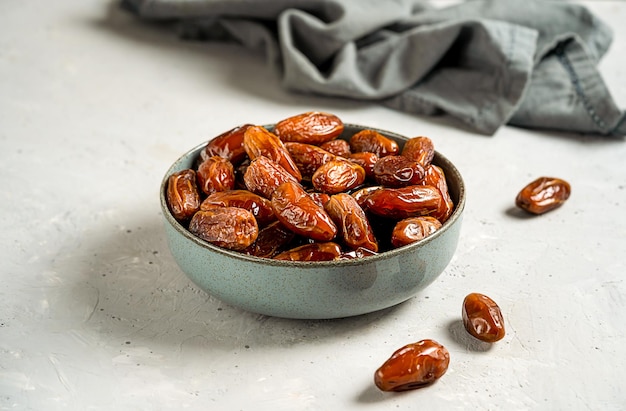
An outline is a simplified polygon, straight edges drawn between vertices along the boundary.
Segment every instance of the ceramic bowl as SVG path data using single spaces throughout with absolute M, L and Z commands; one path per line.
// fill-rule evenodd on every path
M 436 151 L 433 162 L 444 170 L 452 199 L 456 205 L 455 211 L 439 230 L 419 242 L 364 258 L 323 262 L 302 262 L 280 261 L 249 256 L 212 245 L 194 236 L 173 217 L 166 203 L 165 193 L 168 175 L 186 168 L 192 168 L 206 142 L 183 154 L 167 171 L 161 184 L 160 200 L 168 245 L 176 262 L 193 283 L 209 294 L 228 304 L 252 312 L 271 316 L 300 319 L 327 319 L 354 316 L 381 310 L 401 303 L 411 298 L 430 284 L 442 273 L 455 253 L 461 228 L 466 195 L 463 180 L 457 168 L 443 155 Z M 341 138 L 347 139 L 357 131 L 370 127 L 347 124 Z M 407 138 L 392 132 L 376 129 L 380 133 L 397 141 L 401 147 Z

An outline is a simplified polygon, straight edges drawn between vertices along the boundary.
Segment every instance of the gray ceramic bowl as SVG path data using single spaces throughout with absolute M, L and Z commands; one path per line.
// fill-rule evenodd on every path
M 465 202 L 465 187 L 460 173 L 450 161 L 437 152 L 432 162 L 444 170 L 452 199 L 456 205 L 455 211 L 440 229 L 423 240 L 401 248 L 388 251 L 367 258 L 326 262 L 294 262 L 257 258 L 220 248 L 195 237 L 174 219 L 167 206 L 165 196 L 167 177 L 174 172 L 193 167 L 205 142 L 180 157 L 168 170 L 161 184 L 160 199 L 167 239 L 172 255 L 184 273 L 201 289 L 224 302 L 252 312 L 279 317 L 303 319 L 327 319 L 353 316 L 372 312 L 393 306 L 408 300 L 434 281 L 444 270 L 449 263 L 457 247 Z M 356 132 L 368 127 L 346 124 L 342 138 L 347 138 Z M 376 130 L 395 140 L 402 146 L 407 138 L 391 132 Z

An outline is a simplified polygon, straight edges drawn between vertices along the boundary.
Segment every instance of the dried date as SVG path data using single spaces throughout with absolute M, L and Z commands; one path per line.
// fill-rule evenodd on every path
M 200 188 L 205 194 L 209 195 L 215 192 L 225 191 L 234 189 L 235 183 L 235 174 L 233 164 L 228 160 L 219 156 L 213 156 L 208 158 L 200 164 L 197 170 L 197 183 Z
M 391 235 L 391 242 L 394 247 L 399 247 L 419 241 L 425 238 L 441 228 L 442 225 L 440 221 L 433 217 L 425 216 L 420 217 L 413 217 L 401 220 L 395 225 Z
M 379 159 L 377 155 L 371 152 L 360 152 L 347 155 L 345 158 L 355 163 L 360 165 L 364 169 L 366 174 L 366 178 L 372 179 L 375 177 L 374 170 L 375 165 Z
M 284 144 L 301 173 L 303 177 L 310 179 L 317 169 L 324 164 L 335 159 L 335 155 L 317 146 L 309 144 L 293 142 L 287 142 Z
M 192 217 L 200 208 L 200 196 L 197 188 L 196 173 L 193 169 L 184 169 L 169 176 L 166 191 L 166 199 L 170 210 L 175 219 L 179 221 L 185 221 Z
M 287 228 L 278 221 L 274 221 L 274 222 L 259 230 L 258 236 L 255 242 L 251 245 L 243 250 L 242 252 L 249 255 L 265 258 L 272 258 L 278 254 L 292 242 L 295 237 L 295 233 Z
M 201 157 L 203 161 L 213 156 L 219 156 L 228 160 L 234 165 L 237 165 L 243 161 L 247 155 L 244 148 L 243 141 L 244 134 L 246 129 L 252 126 L 252 124 L 244 124 L 225 132 L 209 141 L 206 146 L 201 152 Z
M 235 189 L 227 191 L 215 192 L 204 199 L 199 207 L 202 211 L 216 206 L 227 207 L 237 207 L 245 209 L 251 212 L 256 219 L 259 226 L 264 226 L 276 220 L 271 204 L 270 200 L 253 193 L 247 190 Z
M 296 234 L 319 241 L 324 242 L 334 239 L 337 233 L 337 227 L 321 205 L 316 203 L 300 185 L 294 182 L 287 182 L 280 185 L 274 192 L 271 198 L 272 207 L 276 216 L 282 223 Z
M 324 208 L 330 216 L 338 228 L 338 231 L 346 245 L 352 249 L 364 248 L 376 252 L 378 251 L 378 244 L 366 215 L 357 202 L 351 195 L 344 193 L 340 193 L 331 196 L 329 201 L 325 204 Z
M 295 178 L 282 167 L 266 157 L 263 156 L 255 158 L 246 169 L 243 179 L 246 188 L 250 191 L 268 199 L 269 199 L 276 188 L 283 183 L 289 181 L 298 182 Z
M 341 247 L 337 244 L 333 242 L 316 242 L 313 243 L 302 245 L 281 253 L 275 256 L 274 259 L 278 260 L 295 261 L 330 261 L 338 259 L 341 254 Z
M 273 161 L 285 169 L 289 173 L 299 182 L 302 178 L 301 174 L 296 164 L 289 153 L 283 142 L 273 133 L 261 126 L 251 126 L 246 129 L 244 135 L 244 148 L 250 159 L 253 160 L 262 156 L 266 157 Z
M 482 341 L 492 343 L 501 340 L 505 335 L 505 331 L 504 318 L 498 305 L 488 296 L 478 293 L 471 293 L 465 297 L 463 302 L 462 315 L 463 323 L 466 330 L 474 337 Z
M 367 129 L 355 133 L 349 140 L 352 153 L 361 152 L 373 152 L 380 158 L 389 155 L 397 155 L 399 152 L 399 147 L 396 141 L 383 135 L 375 130 Z
M 344 129 L 344 125 L 340 118 L 333 114 L 321 112 L 313 111 L 300 114 L 282 120 L 275 124 L 274 132 L 283 142 L 297 142 L 318 145 L 334 139 L 342 133 Z
M 337 156 L 348 157 L 351 153 L 350 144 L 345 140 L 338 138 L 337 139 L 331 140 L 321 144 L 319 147 Z
M 445 203 L 439 191 L 436 187 L 428 186 L 414 185 L 400 188 L 382 188 L 371 192 L 362 201 L 362 208 L 367 211 L 379 216 L 395 219 L 401 219 L 420 216 L 429 215 L 438 219 L 445 213 Z
M 561 206 L 569 197 L 571 193 L 571 188 L 569 183 L 559 178 L 545 177 L 540 177 L 527 185 L 517 195 L 515 202 L 518 207 L 532 214 L 539 215 L 555 209 Z
M 258 238 L 258 225 L 252 213 L 247 210 L 236 207 L 215 207 L 204 210 L 201 210 L 195 213 L 189 224 L 189 231 L 193 234 L 204 240 L 217 246 L 233 250 L 242 250 L 251 245 Z
M 378 190 L 383 188 L 383 186 L 375 185 L 377 186 L 370 186 L 359 188 L 350 194 L 354 197 L 361 208 L 365 210 L 366 204 L 365 206 L 365 201 L 370 194 Z
M 330 200 L 330 195 L 326 194 L 327 193 L 315 192 L 308 192 L 309 196 L 319 205 L 322 207 Z
M 388 187 L 400 187 L 419 184 L 423 181 L 425 173 L 424 168 L 417 162 L 403 156 L 394 155 L 390 155 L 379 159 L 374 165 L 373 170 L 374 178 L 378 184 Z
M 443 223 L 447 220 L 454 210 L 454 203 L 450 195 L 445 175 L 443 169 L 431 163 L 425 170 L 425 175 L 422 184 L 436 187 L 440 192 L 444 200 L 445 206 L 445 210 L 438 219 Z
M 392 355 L 375 373 L 374 380 L 377 387 L 383 391 L 405 391 L 420 388 L 431 384 L 444 375 L 448 368 L 450 359 L 449 352 L 444 346 L 433 340 L 427 339 L 415 343 L 409 344 L 395 351 Z
M 433 141 L 429 137 L 419 136 L 407 140 L 401 152 L 401 155 L 418 162 L 421 166 L 425 168 L 429 166 L 433 160 L 435 151 Z
M 330 194 L 334 194 L 347 191 L 361 185 L 365 181 L 366 175 L 365 170 L 360 165 L 341 158 L 337 158 L 326 163 L 319 167 L 312 176 L 311 181 L 315 189 L 324 193 Z

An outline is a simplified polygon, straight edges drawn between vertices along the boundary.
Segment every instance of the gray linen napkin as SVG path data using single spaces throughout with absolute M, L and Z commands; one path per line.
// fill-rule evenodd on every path
M 581 5 L 565 2 L 533 0 L 473 0 L 443 8 L 436 8 L 424 0 L 123 0 L 123 6 L 145 20 L 177 22 L 186 37 L 213 40 L 234 40 L 251 49 L 262 50 L 281 75 L 283 87 L 293 91 L 372 101 L 409 113 L 425 115 L 447 115 L 479 133 L 492 134 L 505 124 L 531 128 L 616 136 L 626 136 L 626 114 L 617 107 L 596 66 L 609 47 L 612 37 L 611 29 Z

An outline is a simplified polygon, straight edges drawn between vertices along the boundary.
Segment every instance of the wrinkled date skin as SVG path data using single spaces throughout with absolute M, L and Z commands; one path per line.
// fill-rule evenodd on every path
M 445 210 L 445 203 L 439 191 L 436 187 L 428 186 L 415 185 L 399 188 L 388 188 L 384 187 L 373 191 L 367 195 L 362 202 L 362 208 L 367 211 L 379 216 L 388 218 L 401 219 L 412 217 L 430 215 L 438 219 Z
M 214 207 L 209 209 L 196 212 L 192 218 L 189 225 L 189 231 L 200 238 L 208 242 L 223 248 L 240 251 L 251 245 L 258 238 L 258 225 L 252 213 L 244 209 L 236 207 Z
M 545 177 L 540 177 L 527 185 L 519 192 L 516 198 L 516 205 L 520 208 L 532 214 L 539 215 L 555 209 L 561 206 L 569 197 L 571 193 L 571 188 L 569 183 L 559 178 Z
M 379 159 L 377 155 L 373 153 L 369 152 L 360 152 L 358 153 L 353 153 L 343 157 L 359 165 L 364 169 L 366 174 L 366 178 L 375 179 L 374 168 Z
M 369 195 L 375 191 L 385 188 L 382 186 L 377 185 L 375 186 L 369 186 L 357 189 L 350 194 L 356 200 L 360 207 L 365 210 L 366 206 L 365 200 L 367 199 Z
M 235 174 L 233 164 L 228 160 L 218 156 L 213 156 L 208 158 L 200 164 L 197 170 L 197 182 L 199 187 L 205 194 L 209 195 L 215 192 L 225 191 L 234 189 L 235 183 Z
M 443 170 L 439 167 L 432 164 L 425 169 L 425 175 L 422 184 L 436 187 L 440 192 L 444 200 L 445 210 L 441 215 L 439 219 L 443 223 L 447 220 L 454 210 L 454 203 L 449 193 L 446 178 Z
M 266 157 L 261 156 L 254 159 L 246 169 L 243 179 L 246 188 L 250 191 L 270 200 L 272 194 L 277 187 L 283 183 L 289 181 L 297 183 L 296 179 L 282 167 Z
M 264 226 L 276 220 L 271 204 L 270 200 L 253 193 L 247 190 L 233 190 L 217 192 L 213 193 L 204 199 L 199 207 L 202 211 L 216 206 L 225 207 L 237 207 L 245 209 L 252 213 L 260 226 Z
M 341 254 L 341 247 L 337 244 L 333 242 L 315 242 L 317 243 L 306 244 L 281 253 L 275 256 L 274 259 L 278 260 L 295 261 L 330 261 L 338 259 Z
M 436 231 L 442 226 L 441 222 L 433 217 L 425 216 L 421 217 L 413 217 L 401 220 L 395 225 L 391 235 L 391 242 L 394 247 L 399 247 L 413 243 L 422 240 Z
M 308 192 L 309 196 L 319 205 L 322 207 L 324 207 L 326 203 L 330 200 L 330 195 L 326 194 L 327 193 L 315 192 Z
M 252 160 L 262 156 L 269 158 L 285 169 L 289 173 L 300 183 L 302 177 L 300 171 L 288 151 L 283 142 L 274 134 L 261 126 L 251 126 L 246 129 L 244 135 L 244 147 L 248 157 Z
M 312 176 L 311 181 L 315 189 L 321 192 L 329 194 L 334 194 L 347 191 L 361 185 L 365 181 L 366 175 L 365 170 L 360 165 L 344 159 L 339 158 L 328 162 L 319 167 Z
M 257 257 L 272 258 L 278 254 L 291 243 L 295 237 L 295 233 L 287 228 L 279 221 L 275 221 L 260 230 L 256 241 L 251 245 L 243 250 L 243 253 Z
M 378 184 L 388 187 L 400 187 L 419 184 L 423 181 L 425 175 L 425 171 L 421 164 L 406 157 L 402 156 L 391 155 L 379 159 L 375 164 L 373 168 L 374 178 Z
M 349 141 L 352 153 L 361 152 L 371 152 L 375 154 L 380 158 L 389 155 L 397 155 L 399 152 L 399 147 L 396 141 L 385 136 L 374 130 L 362 130 L 351 137 Z
M 376 252 L 378 251 L 378 245 L 372 229 L 367 218 L 365 213 L 352 196 L 346 193 L 340 193 L 331 196 L 329 201 L 325 204 L 324 208 L 330 216 L 337 226 L 344 242 L 347 246 L 353 249 L 364 248 Z
M 280 222 L 295 233 L 318 241 L 325 242 L 332 240 L 337 235 L 337 228 L 329 215 L 325 212 L 324 208 L 315 202 L 304 190 L 298 183 L 291 182 L 287 182 L 280 185 L 274 192 L 271 198 L 271 202 L 274 213 Z
M 426 339 L 415 343 L 409 344 L 395 351 L 389 359 L 375 372 L 374 379 L 375 384 L 381 391 L 405 391 L 420 388 L 431 384 L 444 375 L 448 368 L 450 359 L 449 352 L 444 346 L 433 340 Z
M 274 132 L 283 142 L 298 142 L 318 145 L 334 139 L 340 135 L 344 129 L 344 125 L 340 118 L 333 114 L 321 112 L 312 111 L 293 116 L 280 121 L 275 125 Z
M 317 146 L 309 144 L 293 142 L 286 142 L 285 146 L 299 169 L 303 177 L 310 179 L 317 169 L 324 164 L 335 159 L 335 155 Z
M 492 343 L 501 340 L 505 335 L 505 329 L 503 316 L 499 307 L 490 297 L 479 293 L 471 293 L 465 297 L 463 302 L 462 315 L 463 323 L 465 328 L 471 335 L 480 340 L 485 342 Z
M 348 157 L 351 153 L 350 144 L 345 140 L 341 139 L 335 139 L 326 142 L 320 145 L 319 147 L 337 156 Z
M 244 148 L 243 139 L 246 129 L 252 126 L 252 124 L 245 124 L 234 128 L 216 137 L 208 142 L 206 147 L 201 153 L 201 157 L 203 161 L 212 156 L 218 156 L 227 159 L 234 165 L 238 165 L 245 159 L 247 155 Z
M 191 218 L 200 208 L 200 198 L 197 187 L 196 174 L 194 170 L 190 169 L 185 169 L 173 174 L 169 177 L 166 192 L 166 199 L 171 212 L 175 219 L 179 221 L 185 221 Z
M 431 163 L 435 153 L 434 144 L 430 138 L 423 136 L 408 139 L 401 152 L 401 155 L 417 162 L 424 168 L 428 167 Z

